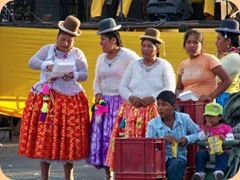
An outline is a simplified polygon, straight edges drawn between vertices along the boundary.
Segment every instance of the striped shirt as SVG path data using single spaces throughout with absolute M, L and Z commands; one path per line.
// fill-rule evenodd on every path
M 174 136 L 179 141 L 182 137 L 186 137 L 187 141 L 187 144 L 195 143 L 198 139 L 198 134 L 200 130 L 199 126 L 193 122 L 193 121 L 188 114 L 183 113 L 179 112 L 175 112 L 175 119 L 174 124 L 172 129 L 165 125 L 159 116 L 155 118 L 148 122 L 146 137 L 153 138 L 162 138 L 167 135 L 169 135 Z M 181 158 L 186 160 L 187 152 L 187 145 L 184 146 L 178 146 L 177 153 L 177 157 Z M 172 154 L 171 145 L 172 144 L 168 143 L 166 145 L 166 160 L 169 158 L 173 158 Z

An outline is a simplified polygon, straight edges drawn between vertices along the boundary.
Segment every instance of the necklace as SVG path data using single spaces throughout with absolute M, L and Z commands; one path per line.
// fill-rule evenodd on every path
M 68 53 L 69 55 L 70 51 L 65 52 L 58 50 L 57 49 L 55 46 L 54 50 L 54 54 L 56 55 L 53 55 L 57 58 L 59 58 L 60 55 L 61 57 L 61 59 L 66 60 L 68 56 Z
M 116 56 L 112 59 L 110 61 L 107 57 L 107 55 L 105 56 L 104 61 L 108 66 L 109 67 L 111 67 L 113 63 L 117 61 L 118 60 L 121 53 L 121 49 L 120 49 Z
M 141 68 L 145 70 L 147 72 L 149 72 L 161 62 L 158 60 L 158 59 L 154 61 L 154 63 L 153 64 L 149 66 L 145 65 L 143 59 L 139 61 Z

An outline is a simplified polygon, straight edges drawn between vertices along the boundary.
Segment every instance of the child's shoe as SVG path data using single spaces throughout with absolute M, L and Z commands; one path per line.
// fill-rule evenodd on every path
M 216 172 L 215 170 L 213 174 L 215 178 L 215 180 L 223 180 L 224 178 L 224 172 L 220 170 L 216 170 Z
M 204 180 L 205 178 L 205 173 L 203 172 L 198 172 L 194 173 L 194 174 L 191 179 L 192 180 Z

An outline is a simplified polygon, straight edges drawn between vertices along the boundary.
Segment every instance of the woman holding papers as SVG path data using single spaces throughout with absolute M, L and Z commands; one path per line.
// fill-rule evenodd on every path
M 88 163 L 98 168 L 105 168 L 107 177 L 109 180 L 110 176 L 109 169 L 105 162 L 106 158 L 106 154 L 109 146 L 109 141 L 115 119 L 118 112 L 120 106 L 123 102 L 123 99 L 120 95 L 118 88 L 124 72 L 127 66 L 133 61 L 139 59 L 139 57 L 136 53 L 129 49 L 123 47 L 120 36 L 119 30 L 121 27 L 121 25 L 117 25 L 113 18 L 108 18 L 103 20 L 99 24 L 99 29 L 97 33 L 100 37 L 100 43 L 103 53 L 97 58 L 95 77 L 93 86 L 95 98 L 95 108 L 93 109 L 93 113 L 91 123 L 91 140 L 90 153 Z
M 19 154 L 31 158 L 40 159 L 41 175 L 41 179 L 44 180 L 48 179 L 50 164 L 55 161 L 63 163 L 65 178 L 67 180 L 73 179 L 73 161 L 79 160 L 88 157 L 89 147 L 89 113 L 88 102 L 82 87 L 77 81 L 86 81 L 88 76 L 88 71 L 86 57 L 80 49 L 74 47 L 74 43 L 75 37 L 80 35 L 79 27 L 81 22 L 75 17 L 69 15 L 65 20 L 58 23 L 59 31 L 57 37 L 56 44 L 50 44 L 43 47 L 30 59 L 29 66 L 35 70 L 41 70 L 41 74 L 40 81 L 33 86 L 27 100 L 22 119 L 19 146 Z
M 199 101 L 211 102 L 215 98 L 221 93 L 225 91 L 231 83 L 231 80 L 229 76 L 223 68 L 217 58 L 212 55 L 203 52 L 203 35 L 199 32 L 195 30 L 190 30 L 185 33 L 183 45 L 189 57 L 189 58 L 181 63 L 179 67 L 178 74 L 178 79 L 177 83 L 176 92 L 178 94 L 183 91 L 184 92 L 189 90 L 196 94 L 200 97 Z M 217 80 L 217 76 L 221 81 L 217 84 Z

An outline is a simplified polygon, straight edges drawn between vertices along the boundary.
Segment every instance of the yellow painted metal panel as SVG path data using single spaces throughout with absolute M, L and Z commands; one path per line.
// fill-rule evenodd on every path
M 6 109 L 10 111 L 9 115 L 16 115 L 19 111 L 19 115 L 21 115 L 21 111 L 24 105 L 23 100 L 5 100 L 9 97 L 13 99 L 20 97 L 26 98 L 27 95 L 32 85 L 39 79 L 39 71 L 33 70 L 28 67 L 28 59 L 37 52 L 43 45 L 55 42 L 58 29 L 27 28 L 13 27 L 7 27 L 1 26 L 0 29 L 0 113 L 6 113 Z M 87 58 L 89 67 L 89 78 L 86 82 L 82 84 L 86 91 L 90 103 L 92 100 L 92 93 L 93 95 L 92 86 L 95 69 L 95 63 L 98 56 L 101 52 L 101 49 L 99 45 L 99 36 L 96 35 L 96 31 L 92 30 L 82 30 L 82 35 L 76 39 L 75 46 L 81 49 L 85 54 Z M 183 38 L 183 34 L 175 31 L 168 32 L 162 32 L 161 37 L 165 40 L 166 46 L 165 45 L 166 56 L 165 58 L 170 61 L 176 71 L 179 64 L 182 60 L 186 58 L 186 55 L 182 45 Z M 121 32 L 121 36 L 123 41 L 124 46 L 136 51 L 140 56 L 140 43 L 139 36 L 143 34 L 143 32 Z M 207 31 L 203 31 L 205 38 L 205 51 L 209 53 L 215 53 L 215 45 L 214 45 L 216 34 L 213 29 Z

